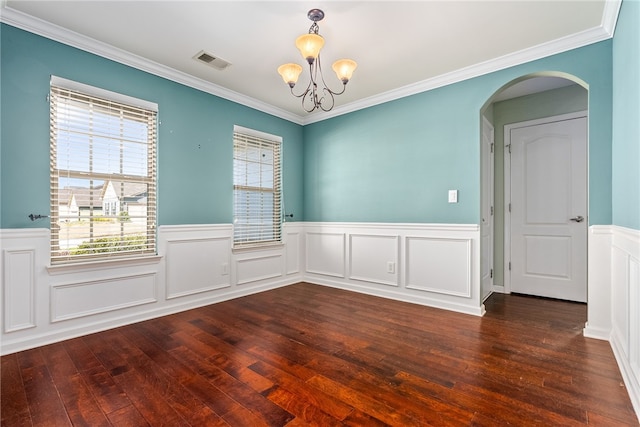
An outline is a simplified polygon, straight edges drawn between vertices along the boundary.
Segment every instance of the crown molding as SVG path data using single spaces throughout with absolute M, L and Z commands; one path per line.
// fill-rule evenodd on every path
M 622 0 L 606 0 L 601 25 L 592 29 L 467 67 L 337 107 L 327 113 L 304 116 L 298 115 L 207 81 L 195 77 L 91 38 L 82 35 L 7 7 L 5 0 L 0 0 L 0 22 L 4 23 L 143 71 L 243 105 L 300 125 L 311 124 L 366 108 L 402 98 L 501 70 L 608 39 L 613 37 Z
M 302 117 L 266 103 L 215 84 L 163 65 L 137 55 L 72 31 L 8 7 L 0 3 L 1 10 L 0 17 L 1 22 L 81 50 L 94 54 L 137 69 L 234 102 L 275 116 L 294 123 L 303 124 Z
M 622 2 L 622 0 L 606 0 L 603 15 L 601 26 L 605 32 L 609 34 L 611 39 L 613 38 Z
M 321 116 L 308 116 L 304 121 L 304 125 L 310 124 L 402 98 L 424 92 L 519 65 L 612 38 L 614 31 L 622 0 L 606 0 L 601 26 L 532 47 L 441 75 L 337 107 Z

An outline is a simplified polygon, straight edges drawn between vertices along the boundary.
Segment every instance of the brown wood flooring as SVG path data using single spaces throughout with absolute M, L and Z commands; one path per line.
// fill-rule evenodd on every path
M 303 283 L 1 357 L 1 408 L 2 426 L 162 426 L 384 426 L 504 426 L 639 425 L 608 343 L 582 337 L 586 305 L 521 296 L 493 295 L 487 302 L 487 315 L 482 318 Z

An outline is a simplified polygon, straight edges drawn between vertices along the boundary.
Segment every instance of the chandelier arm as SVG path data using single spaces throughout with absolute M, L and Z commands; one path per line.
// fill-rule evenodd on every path
M 317 78 L 319 71 L 319 56 L 310 66 L 310 82 L 309 86 L 308 97 L 303 98 L 303 109 L 308 112 L 311 112 L 319 108 L 320 102 L 318 96 L 318 91 Z M 305 100 L 309 101 L 305 104 Z
M 325 81 L 324 78 L 321 67 L 320 61 L 320 57 L 319 55 L 317 59 L 319 70 L 320 68 L 320 73 L 321 79 L 325 89 L 330 93 L 333 95 L 340 95 L 344 93 L 346 89 L 346 83 L 343 83 L 343 87 L 341 91 L 340 92 L 334 91 L 330 88 L 329 87 Z
M 318 104 L 319 108 L 326 112 L 330 111 L 334 106 L 335 104 L 335 98 L 333 92 L 329 89 L 325 87 L 323 91 L 329 95 L 331 101 L 330 106 L 326 107 L 327 103 L 328 102 L 324 102 L 328 99 L 326 96 L 323 96 Z
M 297 95 L 294 91 L 294 87 L 296 86 L 291 86 L 290 89 L 292 95 L 297 98 L 304 98 L 311 90 L 312 84 L 314 83 L 312 77 L 304 91 Z M 310 74 L 312 76 L 314 75 L 311 73 L 312 69 L 312 64 L 309 64 Z
M 318 56 L 317 61 L 322 83 L 324 87 L 322 91 L 329 94 L 331 101 L 330 107 L 325 108 L 325 104 L 323 101 L 327 99 L 324 95 L 318 104 L 319 108 L 326 112 L 331 110 L 335 104 L 335 96 L 340 95 L 344 93 L 346 89 L 346 84 L 347 83 L 343 82 L 343 86 L 341 91 L 335 91 L 331 89 L 325 81 L 321 68 L 320 60 L 320 56 Z
M 335 96 L 340 95 L 344 93 L 348 82 L 347 77 L 342 77 L 342 90 L 338 91 L 334 91 L 327 85 L 322 72 L 320 57 L 316 50 L 312 55 L 307 57 L 309 65 L 309 72 L 310 80 L 307 86 L 303 92 L 299 94 L 294 93 L 295 80 L 300 72 L 294 68 L 295 75 L 292 82 L 288 80 L 289 76 L 287 71 L 291 72 L 291 69 L 282 72 L 278 70 L 290 87 L 291 93 L 294 97 L 301 98 L 302 108 L 309 113 L 317 109 L 327 112 L 333 109 L 335 102 Z M 309 29 L 309 34 L 314 34 L 319 36 L 319 29 L 318 22 L 324 18 L 324 12 L 319 9 L 313 9 L 308 12 L 308 18 L 314 22 Z M 350 76 L 356 66 L 355 62 L 349 61 L 353 64 L 347 64 L 346 75 Z M 306 50 L 299 46 L 304 57 Z M 338 75 L 339 80 L 342 73 L 342 69 Z M 318 84 L 322 84 L 322 90 L 319 89 Z M 347 61 L 342 59 L 341 63 Z M 351 66 L 351 70 L 347 69 Z M 288 66 L 291 64 L 284 64 Z
M 302 102 L 302 106 L 305 111 L 310 113 L 311 112 L 318 108 L 317 95 L 317 85 L 313 84 L 312 88 L 311 89 L 308 93 L 307 97 L 303 98 Z M 307 100 L 309 101 L 305 103 L 306 99 Z

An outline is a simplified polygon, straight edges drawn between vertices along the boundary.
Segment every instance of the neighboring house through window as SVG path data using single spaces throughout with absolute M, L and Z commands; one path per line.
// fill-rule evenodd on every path
M 234 130 L 234 159 L 233 168 L 234 202 L 233 206 L 234 214 L 234 248 L 276 244 L 281 242 L 281 226 L 282 222 L 281 209 L 281 138 L 235 125 Z
M 51 161 L 51 264 L 111 257 L 150 255 L 156 253 L 156 144 L 157 104 L 122 95 L 52 76 L 50 91 Z

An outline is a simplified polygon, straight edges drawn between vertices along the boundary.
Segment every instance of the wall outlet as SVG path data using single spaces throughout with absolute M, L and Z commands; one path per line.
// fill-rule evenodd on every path
M 390 262 L 392 261 L 388 262 L 387 263 L 387 273 L 392 274 L 396 273 L 395 272 L 395 262 Z
M 229 273 L 229 264 L 227 263 L 222 263 L 221 266 L 221 275 L 228 275 Z
M 451 203 L 458 203 L 458 190 L 449 190 L 448 195 L 448 202 Z

